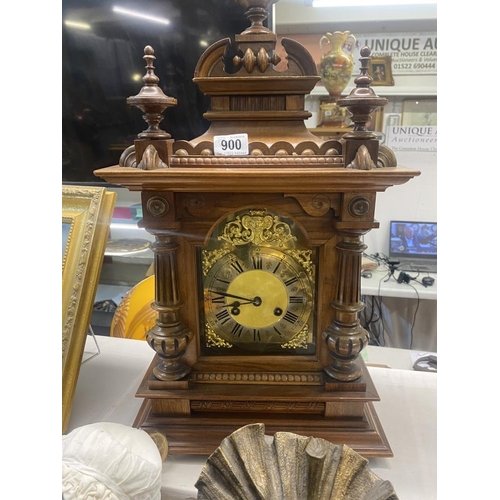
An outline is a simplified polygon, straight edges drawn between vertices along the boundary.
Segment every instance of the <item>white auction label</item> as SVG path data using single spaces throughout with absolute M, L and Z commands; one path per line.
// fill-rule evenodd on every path
M 214 155 L 248 155 L 248 134 L 230 134 L 232 135 L 214 136 Z

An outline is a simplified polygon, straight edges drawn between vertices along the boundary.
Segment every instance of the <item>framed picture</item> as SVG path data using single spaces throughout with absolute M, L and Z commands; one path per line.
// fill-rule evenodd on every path
M 102 187 L 68 186 L 62 186 L 62 433 L 67 429 L 84 349 L 100 274 L 116 197 L 117 194 Z
M 389 55 L 384 57 L 374 57 L 369 61 L 368 66 L 368 72 L 373 79 L 371 86 L 393 86 L 395 85 L 392 73 L 392 59 Z
M 402 125 L 429 126 L 437 126 L 437 98 L 415 98 L 411 99 L 407 99 L 403 101 L 403 106 Z
M 370 131 L 376 131 L 381 132 L 383 131 L 384 113 L 384 108 L 380 107 L 371 113 L 371 118 L 369 122 L 367 122 L 366 128 Z

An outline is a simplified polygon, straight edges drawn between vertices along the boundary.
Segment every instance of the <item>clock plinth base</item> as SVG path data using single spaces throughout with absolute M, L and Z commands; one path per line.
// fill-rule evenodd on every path
M 155 383 L 153 374 L 154 360 L 135 395 L 145 399 L 134 423 L 134 427 L 162 433 L 168 440 L 170 454 L 211 454 L 220 444 L 223 439 L 239 428 L 251 423 L 263 423 L 268 433 L 285 431 L 307 436 L 319 437 L 336 444 L 345 444 L 366 457 L 393 457 L 392 451 L 372 403 L 380 399 L 365 364 L 361 362 L 362 378 L 352 383 L 335 382 L 322 375 L 322 383 L 314 385 L 274 384 L 196 383 L 196 372 L 175 386 L 166 386 L 164 382 Z
M 194 415 L 187 417 L 156 417 L 151 414 L 151 400 L 145 400 L 133 426 L 148 431 L 158 431 L 167 438 L 169 454 L 210 454 L 218 448 L 222 440 L 241 427 L 253 423 L 263 423 L 268 434 L 285 431 L 305 436 L 313 436 L 325 439 L 335 444 L 345 444 L 364 457 L 393 457 L 392 451 L 372 403 L 366 403 L 363 418 L 326 419 L 316 416 L 291 417 L 288 415 L 270 416 L 244 414 L 224 415 L 217 414 L 209 415 Z

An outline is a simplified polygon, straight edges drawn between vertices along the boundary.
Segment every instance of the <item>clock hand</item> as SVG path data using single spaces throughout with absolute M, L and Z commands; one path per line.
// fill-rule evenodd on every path
M 241 305 L 246 305 L 250 304 L 259 305 L 261 304 L 254 304 L 254 303 L 253 299 L 252 301 L 247 301 L 243 302 L 235 301 L 229 304 L 226 304 L 221 307 L 231 307 L 231 314 L 235 316 L 239 315 L 241 311 L 240 310 Z
M 248 297 L 243 297 L 223 292 L 213 290 L 212 292 L 222 296 L 248 301 L 247 303 L 251 303 L 255 305 L 255 306 L 259 306 L 263 303 L 261 298 L 257 296 L 252 299 L 246 298 Z
M 235 301 L 231 303 L 223 305 L 222 307 L 235 307 L 237 308 L 241 306 L 241 305 L 252 304 L 255 302 L 253 300 L 249 300 L 250 301 L 241 302 L 239 301 Z

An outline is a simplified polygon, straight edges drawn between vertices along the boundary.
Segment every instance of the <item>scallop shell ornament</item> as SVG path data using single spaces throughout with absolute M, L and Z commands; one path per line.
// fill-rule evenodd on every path
M 307 437 L 287 432 L 277 432 L 274 437 L 266 436 L 264 424 L 258 423 L 242 427 L 223 440 L 221 444 L 207 460 L 195 485 L 198 491 L 198 500 L 398 500 L 397 496 L 391 483 L 381 479 L 368 468 L 368 460 L 347 446 L 333 444 L 321 438 Z

